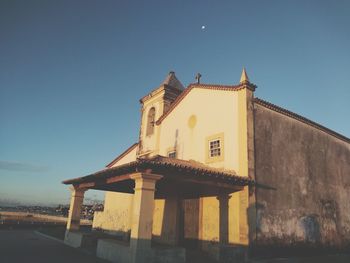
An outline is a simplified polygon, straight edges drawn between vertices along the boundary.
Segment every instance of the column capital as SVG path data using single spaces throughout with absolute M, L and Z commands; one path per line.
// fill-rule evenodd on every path
M 162 175 L 146 173 L 141 173 L 141 172 L 139 173 L 135 173 L 130 175 L 130 178 L 136 181 L 141 179 L 148 180 L 157 181 L 163 178 L 163 176 Z
M 84 194 L 88 189 L 81 188 L 77 188 L 73 186 L 70 186 L 69 189 L 71 191 L 71 195 L 73 196 L 82 197 L 84 196 Z
M 134 191 L 144 190 L 149 191 L 155 191 L 155 188 L 156 182 L 162 178 L 164 177 L 161 175 L 145 173 L 134 173 L 129 177 L 135 181 L 135 186 Z
M 231 195 L 229 194 L 224 193 L 219 195 L 215 198 L 218 200 L 221 201 L 228 201 L 231 197 Z

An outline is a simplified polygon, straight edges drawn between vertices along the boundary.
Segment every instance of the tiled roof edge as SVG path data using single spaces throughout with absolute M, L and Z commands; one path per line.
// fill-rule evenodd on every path
M 216 168 L 208 167 L 196 167 L 195 164 L 191 164 L 189 161 L 174 159 L 162 156 L 155 156 L 148 159 L 139 158 L 135 161 L 117 166 L 115 167 L 107 168 L 85 176 L 66 180 L 61 183 L 66 184 L 77 184 L 92 181 L 98 177 L 103 178 L 109 177 L 114 173 L 128 173 L 137 171 L 137 167 L 149 168 L 157 166 L 162 167 L 171 167 L 180 169 L 197 170 L 200 174 L 205 173 L 210 177 L 225 180 L 253 185 L 255 184 L 255 181 L 249 177 L 243 177 L 238 175 L 234 172 L 230 171 L 221 171 Z
M 254 103 L 256 103 L 269 109 L 285 115 L 292 118 L 302 122 L 315 128 L 335 137 L 348 143 L 350 143 L 350 138 L 349 138 L 330 129 L 324 126 L 313 121 L 293 112 L 266 101 L 259 98 L 254 98 Z
M 103 176 L 103 174 L 115 171 L 122 170 L 126 170 L 136 166 L 140 162 L 137 160 L 135 161 L 134 161 L 113 167 L 105 168 L 96 172 L 80 177 L 69 179 L 62 181 L 63 184 L 74 184 L 89 181 L 90 178 L 94 177 Z

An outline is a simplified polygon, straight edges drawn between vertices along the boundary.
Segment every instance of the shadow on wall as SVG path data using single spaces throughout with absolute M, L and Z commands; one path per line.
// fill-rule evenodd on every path
M 250 237 L 250 245 L 249 250 L 250 256 L 274 257 L 282 256 L 311 255 L 341 251 L 345 249 L 338 249 L 324 244 L 322 238 L 322 234 L 325 230 L 325 223 L 328 228 L 337 216 L 337 206 L 329 201 L 320 202 L 322 212 L 320 215 L 314 214 L 298 216 L 291 214 L 284 214 L 284 217 L 277 219 L 269 214 L 266 204 L 257 202 L 250 205 L 247 209 L 249 228 Z M 179 200 L 175 195 L 171 197 L 164 200 L 161 211 L 161 218 L 159 231 L 152 238 L 152 244 L 168 247 L 174 247 L 178 246 L 183 247 L 190 251 L 197 251 L 216 260 L 239 260 L 246 257 L 247 247 L 237 244 L 229 243 L 229 199 L 222 196 L 217 198 L 219 210 L 213 210 L 213 213 L 217 213 L 214 224 L 220 224 L 215 226 L 214 232 L 219 234 L 216 237 L 210 240 L 202 234 L 203 224 L 201 201 L 200 198 Z M 130 242 L 130 231 L 109 231 L 106 233 L 114 235 L 116 240 L 126 241 Z M 289 217 L 294 218 L 299 230 L 299 236 L 293 236 L 293 231 L 289 231 L 288 225 L 284 219 Z M 272 227 L 277 227 L 278 235 L 271 232 L 266 237 L 266 222 Z M 272 187 L 264 187 L 269 191 L 277 191 Z M 272 221 L 266 221 L 266 218 L 273 219 Z M 284 225 L 280 229 L 278 225 Z M 347 251 L 350 251 L 350 243 Z
M 128 258 L 130 257 L 130 249 L 136 246 L 132 244 L 137 242 L 138 253 L 132 253 L 133 256 L 140 258 L 148 257 L 150 262 L 174 262 L 205 263 L 230 262 L 245 262 L 247 251 L 247 247 L 238 245 L 227 245 L 225 246 L 221 245 L 217 242 L 201 241 L 202 245 L 208 247 L 212 247 L 212 252 L 204 251 L 199 248 L 196 248 L 184 246 L 171 246 L 158 243 L 152 239 L 151 247 L 152 251 L 149 250 L 149 240 L 131 240 L 128 242 L 120 240 L 115 237 L 111 238 L 104 238 L 98 237 L 93 244 L 97 244 L 96 253 L 98 257 L 113 261 L 122 262 L 128 262 Z M 85 242 L 83 242 L 82 247 L 86 247 Z
M 305 241 L 308 242 L 315 243 L 319 243 L 321 235 L 320 234 L 320 226 L 318 220 L 317 215 L 307 215 L 309 216 L 302 217 L 300 221 L 304 231 L 305 235 Z
M 304 256 L 310 256 L 335 253 L 350 253 L 350 242 L 341 243 L 340 238 L 340 233 L 337 228 L 337 205 L 335 201 L 329 200 L 320 200 L 313 209 L 319 213 L 313 213 L 304 215 L 302 214 L 303 209 L 297 210 L 287 209 L 283 210 L 278 213 L 274 210 L 269 209 L 266 204 L 257 202 L 249 207 L 247 212 L 250 216 L 256 208 L 256 224 L 250 224 L 250 231 L 256 231 L 256 236 L 252 238 L 249 255 L 268 258 L 275 257 Z
M 109 238 L 125 242 L 129 242 L 130 240 L 130 235 L 131 231 L 123 231 L 107 230 L 97 227 L 95 228 L 93 228 L 92 231 L 96 233 L 99 237 L 102 237 Z
M 181 247 L 186 249 L 186 254 L 187 262 L 215 262 L 212 260 L 218 260 L 221 262 L 241 262 L 246 258 L 247 252 L 247 247 L 237 244 L 229 244 L 229 233 L 228 229 L 229 221 L 229 196 L 216 199 L 219 205 L 218 216 L 219 222 L 218 233 L 218 238 L 211 240 L 203 240 L 201 230 L 202 224 L 201 209 L 201 200 L 198 198 L 181 200 L 174 198 L 168 198 L 164 200 L 161 221 L 161 227 L 159 235 L 152 235 L 152 248 L 177 248 Z M 131 245 L 130 232 L 118 231 L 108 231 L 107 234 L 113 234 L 112 240 L 118 240 Z M 157 252 L 159 256 L 161 252 Z

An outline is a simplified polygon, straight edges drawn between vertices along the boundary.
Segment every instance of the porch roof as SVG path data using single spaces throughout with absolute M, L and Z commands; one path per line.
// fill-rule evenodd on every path
M 130 178 L 131 174 L 139 172 L 158 174 L 165 176 L 157 184 L 157 190 L 161 195 L 178 185 L 180 190 L 189 194 L 195 192 L 210 195 L 215 193 L 220 189 L 225 189 L 232 192 L 240 190 L 247 185 L 254 185 L 255 181 L 248 177 L 238 176 L 234 170 L 227 170 L 210 167 L 199 162 L 176 159 L 158 155 L 150 158 L 139 158 L 135 161 L 114 167 L 101 170 L 89 175 L 63 181 L 63 184 L 72 184 L 76 187 L 81 188 L 133 193 L 134 182 Z

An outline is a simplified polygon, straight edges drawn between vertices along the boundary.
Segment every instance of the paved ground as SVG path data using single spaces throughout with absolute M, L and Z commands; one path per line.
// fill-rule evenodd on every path
M 350 263 L 350 255 L 340 254 L 336 255 L 328 255 L 318 256 L 299 258 L 277 258 L 273 259 L 257 260 L 251 260 L 250 263 Z
M 81 263 L 107 263 L 107 261 L 101 260 L 91 255 L 86 254 L 77 249 L 71 248 L 57 241 L 35 233 L 34 230 L 19 229 L 17 230 L 0 230 L 0 263 Z M 350 263 L 350 254 L 345 255 L 327 255 L 305 258 L 283 258 L 263 260 L 251 260 L 250 263 Z M 197 261 L 202 263 L 205 261 L 201 260 Z
M 45 237 L 37 234 L 32 230 L 20 230 L 0 230 L 0 262 L 3 263 L 73 263 L 106 263 L 106 261 L 100 260 L 91 255 L 87 255 L 76 249 L 71 248 L 63 244 Z

